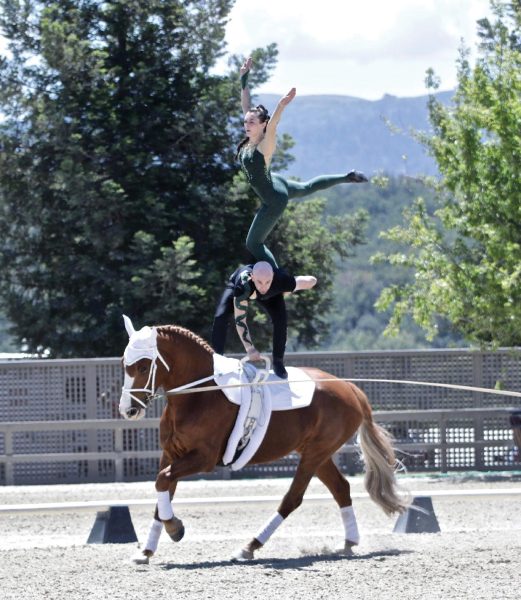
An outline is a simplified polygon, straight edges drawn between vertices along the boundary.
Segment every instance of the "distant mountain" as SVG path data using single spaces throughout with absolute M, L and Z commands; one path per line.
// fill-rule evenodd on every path
M 416 175 L 421 174 L 434 175 L 437 171 L 435 162 L 410 135 L 411 130 L 429 131 L 427 104 L 428 96 L 406 98 L 384 95 L 381 100 L 371 101 L 348 96 L 326 95 L 297 96 L 285 111 L 277 130 L 291 135 L 296 145 L 291 151 L 295 159 L 286 173 L 304 179 L 324 173 L 339 173 L 354 169 L 373 175 L 382 171 L 392 175 Z M 272 114 L 280 96 L 272 94 L 260 94 L 254 100 L 265 105 Z M 442 92 L 435 95 L 443 104 L 448 104 L 454 92 Z

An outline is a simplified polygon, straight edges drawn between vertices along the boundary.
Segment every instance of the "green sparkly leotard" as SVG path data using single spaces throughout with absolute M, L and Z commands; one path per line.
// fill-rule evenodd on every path
M 341 183 L 350 183 L 350 175 L 327 175 L 314 178 L 306 182 L 289 181 L 277 174 L 272 173 L 266 166 L 264 156 L 255 146 L 245 146 L 240 150 L 239 159 L 251 186 L 261 200 L 261 205 L 252 223 L 246 239 L 246 245 L 257 261 L 267 261 L 275 268 L 279 267 L 273 255 L 264 242 L 287 206 L 288 200 L 293 199 L 298 199 Z

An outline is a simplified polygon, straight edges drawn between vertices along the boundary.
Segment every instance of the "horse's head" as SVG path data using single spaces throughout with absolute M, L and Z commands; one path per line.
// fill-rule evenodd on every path
M 129 342 L 124 352 L 123 361 L 125 376 L 119 406 L 120 414 L 127 419 L 139 419 L 143 417 L 149 404 L 156 396 L 156 391 L 159 386 L 157 379 L 158 358 L 169 372 L 169 366 L 159 351 L 157 345 L 157 328 L 146 326 L 139 330 L 135 330 L 130 319 L 124 315 L 125 326 L 129 337 Z

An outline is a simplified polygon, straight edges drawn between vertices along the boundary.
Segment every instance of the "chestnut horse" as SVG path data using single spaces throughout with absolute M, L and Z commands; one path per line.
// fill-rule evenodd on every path
M 292 482 L 277 511 L 248 543 L 233 556 L 238 560 L 250 560 L 285 518 L 300 505 L 311 478 L 316 475 L 329 490 L 340 508 L 345 533 L 344 552 L 351 553 L 351 547 L 360 541 L 350 493 L 350 486 L 333 461 L 333 454 L 358 431 L 365 467 L 365 486 L 371 499 L 389 515 L 406 510 L 407 502 L 398 492 L 394 472 L 396 462 L 389 435 L 373 421 L 371 407 L 365 394 L 356 386 L 315 368 L 301 368 L 316 382 L 312 402 L 308 407 L 273 412 L 264 439 L 250 463 L 268 463 L 296 451 L 301 457 Z M 156 485 L 158 500 L 147 543 L 134 562 L 147 563 L 156 550 L 163 525 L 173 541 L 179 541 L 185 532 L 182 521 L 173 514 L 171 502 L 179 479 L 202 472 L 210 472 L 220 463 L 238 413 L 238 406 L 230 402 L 219 388 L 198 392 L 196 387 L 179 394 L 169 396 L 160 420 L 160 440 L 162 451 Z M 124 317 L 130 340 L 124 355 L 125 381 L 120 402 L 120 412 L 127 419 L 141 419 L 159 387 L 166 391 L 203 379 L 213 379 L 213 350 L 204 340 L 188 330 L 174 325 L 147 327 L 135 332 L 129 318 Z

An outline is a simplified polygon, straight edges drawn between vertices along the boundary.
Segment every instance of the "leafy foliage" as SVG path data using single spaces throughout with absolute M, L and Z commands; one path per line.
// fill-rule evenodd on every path
M 461 337 L 450 330 L 447 322 L 441 322 L 439 334 L 434 341 L 426 340 L 424 332 L 409 319 L 405 318 L 399 331 L 392 335 L 385 333 L 391 313 L 377 310 L 375 304 L 385 287 L 408 284 L 414 280 L 414 270 L 402 265 L 392 265 L 372 260 L 372 256 L 380 254 L 386 255 L 396 250 L 396 243 L 380 238 L 380 232 L 390 227 L 399 225 L 403 220 L 402 211 L 410 206 L 418 196 L 422 196 L 429 210 L 434 207 L 434 193 L 423 180 L 409 177 L 392 177 L 381 175 L 373 177 L 370 186 L 349 186 L 345 192 L 340 189 L 327 190 L 326 214 L 343 219 L 352 214 L 361 206 L 368 214 L 365 244 L 356 247 L 356 253 L 337 261 L 337 273 L 334 281 L 332 306 L 326 317 L 328 324 L 328 332 L 321 342 L 320 347 L 329 350 L 361 350 L 441 347 L 461 345 Z
M 438 331 L 440 317 L 445 318 L 469 340 L 484 345 L 519 345 L 521 341 L 521 243 L 519 224 L 521 217 L 521 35 L 521 4 L 517 1 L 509 3 L 492 3 L 496 21 L 483 20 L 478 23 L 481 39 L 477 64 L 471 69 L 467 49 L 462 49 L 458 62 L 458 88 L 449 109 L 431 97 L 429 111 L 435 136 L 423 140 L 438 163 L 441 179 L 435 186 L 438 207 L 433 211 L 419 198 L 405 215 L 405 224 L 386 231 L 385 238 L 401 244 L 402 250 L 384 256 L 391 265 L 408 267 L 415 272 L 414 280 L 386 287 L 377 303 L 381 309 L 394 307 L 389 329 L 395 332 L 408 314 L 433 338 Z M 437 89 L 438 82 L 431 71 L 427 81 L 431 89 Z

